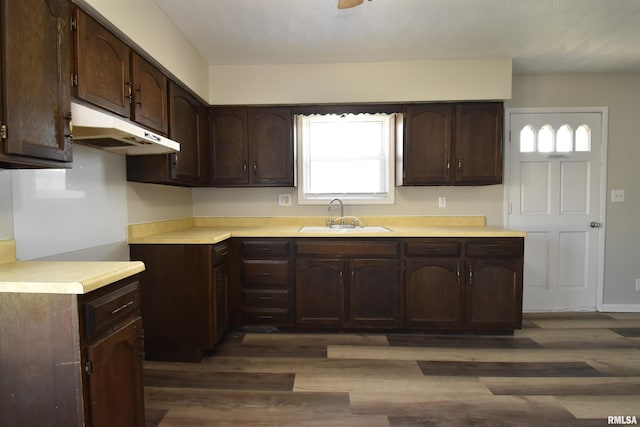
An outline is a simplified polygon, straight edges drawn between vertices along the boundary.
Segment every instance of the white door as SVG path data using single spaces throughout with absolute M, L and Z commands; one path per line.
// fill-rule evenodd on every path
M 505 198 L 507 205 L 506 224 L 508 228 L 526 231 L 523 287 L 524 285 L 523 307 L 524 311 L 593 311 L 601 305 L 604 229 L 604 185 L 606 150 L 606 109 L 586 111 L 513 109 L 507 112 L 510 140 L 506 149 Z

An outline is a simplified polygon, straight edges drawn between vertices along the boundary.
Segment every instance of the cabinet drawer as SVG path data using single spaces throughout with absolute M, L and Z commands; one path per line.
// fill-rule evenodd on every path
M 102 334 L 113 330 L 120 325 L 137 316 L 139 312 L 140 302 L 138 282 L 133 282 L 114 291 L 96 298 L 87 300 L 84 305 L 85 323 L 85 338 L 90 339 L 96 337 Z
M 244 306 L 250 308 L 274 308 L 289 309 L 291 306 L 290 290 L 261 290 L 243 289 L 243 298 Z
M 524 251 L 523 238 L 512 238 L 510 239 L 481 239 L 468 241 L 466 245 L 466 253 L 467 257 L 521 257 Z
M 228 243 L 222 243 L 214 246 L 212 251 L 213 267 L 219 265 L 227 261 L 229 257 L 229 247 Z
M 290 310 L 286 309 L 249 310 L 245 309 L 243 312 L 243 319 L 245 324 L 250 325 L 260 325 L 283 326 L 289 326 L 291 323 L 291 319 Z
M 273 288 L 290 288 L 290 262 L 287 260 L 242 260 L 243 282 L 243 287 L 256 289 Z
M 367 241 L 354 241 L 347 239 L 324 241 L 320 241 L 316 240 L 298 240 L 296 243 L 296 251 L 298 255 L 344 256 L 373 256 L 392 257 L 397 256 L 399 243 L 396 241 L 381 241 L 376 239 Z
M 278 240 L 274 241 L 270 240 L 253 240 L 251 241 L 244 241 L 241 243 L 242 253 L 245 256 L 279 257 L 288 257 L 290 252 L 290 242 L 287 240 Z
M 405 242 L 405 251 L 407 256 L 422 256 L 445 257 L 460 257 L 461 242 L 457 241 L 432 239 L 426 239 L 424 240 L 412 240 Z

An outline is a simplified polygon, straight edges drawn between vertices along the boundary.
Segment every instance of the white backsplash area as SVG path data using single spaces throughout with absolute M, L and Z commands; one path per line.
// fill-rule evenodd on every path
M 0 170 L 0 240 L 13 239 L 13 229 L 12 206 L 11 172 L 10 170 Z
M 75 144 L 73 150 L 73 169 L 17 170 L 11 172 L 13 223 L 13 232 L 18 260 L 26 260 L 72 253 L 74 259 L 129 259 L 126 246 L 127 208 L 126 161 L 124 156 L 94 149 Z M 104 247 L 104 254 L 97 248 Z

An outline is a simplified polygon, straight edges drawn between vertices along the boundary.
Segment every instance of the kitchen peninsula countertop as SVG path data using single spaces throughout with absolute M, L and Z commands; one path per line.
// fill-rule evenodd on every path
M 15 242 L 11 240 L 2 240 L 0 244 L 0 293 L 12 292 L 19 293 L 74 294 L 84 294 L 138 273 L 144 271 L 144 264 L 138 261 L 130 262 L 116 262 L 112 261 L 104 262 L 46 261 L 15 261 Z
M 485 218 L 481 216 L 391 216 L 387 217 L 358 217 L 365 226 L 383 226 L 390 231 L 368 231 L 346 232 L 327 231 L 300 232 L 302 226 L 324 226 L 327 217 L 233 217 L 191 218 L 129 225 L 129 244 L 214 244 L 233 237 L 263 238 L 276 237 L 333 237 L 337 238 L 394 237 L 526 237 L 525 232 L 485 226 Z

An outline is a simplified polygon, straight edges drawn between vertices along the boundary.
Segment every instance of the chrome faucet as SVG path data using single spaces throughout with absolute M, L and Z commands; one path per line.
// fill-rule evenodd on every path
M 334 202 L 339 202 L 340 204 L 341 213 L 340 215 L 341 225 L 344 225 L 344 205 L 342 201 L 338 198 L 334 198 L 329 202 L 328 209 L 329 213 L 331 213 L 331 209 Z M 333 220 L 331 220 L 331 225 L 333 225 Z

